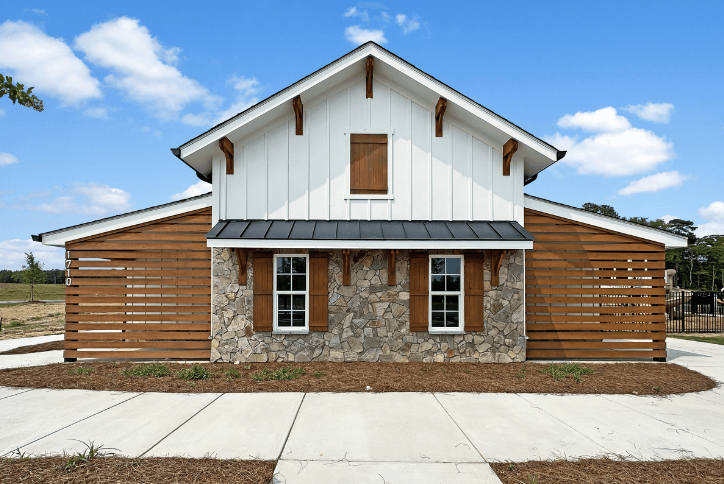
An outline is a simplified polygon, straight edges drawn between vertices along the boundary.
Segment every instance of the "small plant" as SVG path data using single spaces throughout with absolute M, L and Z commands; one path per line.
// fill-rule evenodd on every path
M 581 382 L 580 376 L 595 374 L 593 369 L 583 366 L 578 363 L 563 363 L 561 364 L 553 364 L 540 371 L 550 374 L 554 381 L 564 380 L 568 375 L 573 376 L 576 382 Z
M 243 368 L 247 370 L 250 370 L 251 368 L 251 364 L 248 364 L 243 367 Z
M 122 374 L 129 377 L 164 377 L 170 375 L 170 369 L 166 365 L 159 363 L 151 363 L 149 364 L 143 364 L 128 368 L 122 370 Z
M 94 370 L 93 368 L 79 367 L 78 367 L 73 370 L 71 370 L 71 374 L 82 375 L 90 375 Z
M 526 375 L 526 369 L 525 364 L 523 364 L 520 369 L 518 374 L 518 378 L 521 379 L 525 379 Z
M 263 371 L 252 374 L 252 379 L 256 381 L 273 380 L 294 380 L 305 373 L 305 369 L 298 367 L 283 367 L 273 371 L 265 368 Z
M 529 473 L 527 482 L 524 484 L 538 484 L 537 476 L 538 475 L 534 473 L 532 476 Z
M 8 324 L 9 329 L 10 328 L 23 326 L 24 324 L 24 323 L 19 321 L 15 321 Z
M 184 380 L 190 381 L 191 380 L 201 380 L 210 379 L 214 377 L 214 373 L 210 372 L 207 368 L 202 365 L 198 364 L 194 364 L 188 368 L 182 369 L 176 372 L 176 376 Z
M 237 370 L 234 368 L 232 368 L 225 371 L 224 374 L 226 377 L 226 381 L 229 382 L 241 376 L 241 373 Z
M 464 370 L 463 371 L 467 374 L 471 373 L 470 372 L 470 370 L 466 369 Z
M 510 471 L 514 470 L 515 466 L 515 464 L 514 463 L 510 463 L 508 464 L 509 468 Z
M 652 388 L 653 391 L 658 393 L 659 391 L 660 393 L 660 386 L 657 386 Z
M 318 371 L 314 373 L 314 376 L 318 378 L 325 376 L 325 373 L 320 371 Z
M 70 470 L 74 469 L 80 465 L 86 463 L 95 458 L 100 457 L 106 457 L 115 455 L 115 452 L 111 452 L 110 449 L 104 449 L 102 445 L 95 447 L 93 440 L 89 443 L 78 441 L 82 443 L 86 446 L 85 450 L 74 455 L 63 465 L 63 470 Z M 115 451 L 119 449 L 111 449 Z

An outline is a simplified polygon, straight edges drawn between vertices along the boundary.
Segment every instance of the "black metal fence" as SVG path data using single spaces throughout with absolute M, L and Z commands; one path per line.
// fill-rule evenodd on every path
M 724 294 L 713 292 L 682 292 L 671 292 L 666 297 L 667 333 L 709 333 L 724 332 Z

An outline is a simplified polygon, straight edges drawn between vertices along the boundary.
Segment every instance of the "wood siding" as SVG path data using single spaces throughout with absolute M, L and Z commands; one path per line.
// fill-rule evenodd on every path
M 664 358 L 666 354 L 664 269 L 665 265 L 665 249 L 663 245 L 587 225 L 582 223 L 526 209 L 525 214 L 525 228 L 536 237 L 533 250 L 526 251 L 526 309 L 527 359 L 572 359 L 593 358 L 597 359 Z
M 211 208 L 66 243 L 67 273 L 64 358 L 210 358 L 211 303 L 211 256 L 205 242 L 205 234 L 211 228 Z

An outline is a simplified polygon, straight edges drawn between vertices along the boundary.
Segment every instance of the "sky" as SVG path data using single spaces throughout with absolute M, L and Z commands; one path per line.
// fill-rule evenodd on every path
M 694 220 L 700 236 L 724 233 L 724 140 L 723 39 L 724 2 L 700 2 L 695 9 L 682 2 L 328 2 L 136 2 L 119 2 L 12 2 L 0 12 L 0 73 L 31 87 L 44 102 L 45 110 L 39 113 L 0 97 L 0 269 L 20 269 L 24 252 L 33 251 L 48 269 L 63 267 L 63 251 L 31 242 L 32 235 L 200 194 L 210 190 L 170 150 L 336 59 L 370 39 L 519 126 L 569 153 L 525 188 L 529 194 L 575 206 L 588 202 L 612 205 L 620 215 Z

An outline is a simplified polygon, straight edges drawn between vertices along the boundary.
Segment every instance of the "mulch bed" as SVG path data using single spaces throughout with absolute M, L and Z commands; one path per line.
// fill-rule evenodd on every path
M 711 484 L 724 482 L 724 460 L 710 459 L 695 459 L 662 461 L 656 462 L 620 461 L 608 459 L 587 459 L 575 461 L 533 461 L 522 463 L 505 463 L 491 464 L 493 469 L 504 484 L 556 484 L 560 483 L 581 484 L 658 484 L 665 483 L 688 484 Z
M 0 352 L 0 355 L 4 355 L 27 354 L 31 353 L 51 351 L 56 350 L 63 350 L 63 341 L 56 341 L 34 345 L 30 345 L 18 347 L 8 351 Z
M 578 383 L 571 377 L 558 381 L 542 371 L 549 364 L 531 363 L 491 364 L 467 363 L 332 363 L 328 362 L 227 364 L 203 363 L 204 367 L 215 374 L 213 378 L 205 380 L 186 381 L 176 376 L 176 371 L 191 366 L 183 363 L 164 363 L 171 369 L 171 375 L 163 377 L 146 377 L 124 376 L 122 370 L 139 364 L 132 362 L 79 362 L 0 370 L 0 386 L 144 392 L 179 392 L 183 393 L 222 392 L 234 393 L 245 392 L 439 392 L 609 394 L 665 395 L 704 391 L 715 387 L 716 383 L 708 377 L 678 365 L 662 363 L 592 363 L 583 365 L 594 370 L 595 374 L 581 376 Z M 304 368 L 305 373 L 294 381 L 256 381 L 251 378 L 254 373 L 291 366 Z M 224 372 L 233 368 L 241 375 L 230 380 Z M 79 367 L 86 370 L 93 368 L 91 374 L 78 374 Z
M 118 483 L 153 484 L 173 484 L 182 483 L 205 484 L 270 484 L 276 463 L 272 461 L 255 461 L 179 458 L 127 458 L 115 457 L 95 458 L 71 470 L 64 470 L 63 465 L 68 461 L 68 457 L 41 457 L 26 459 L 0 459 L 0 483 L 27 484 L 36 483 L 61 484 L 114 484 Z

